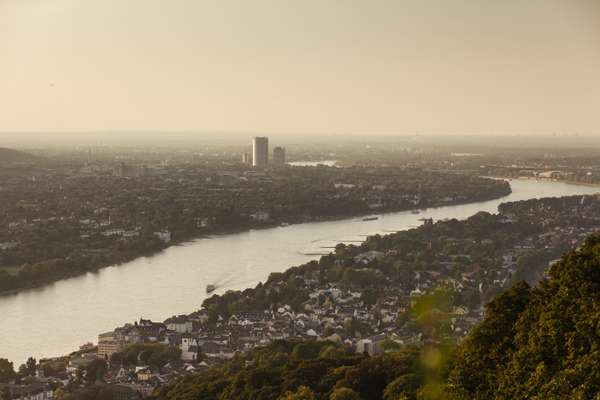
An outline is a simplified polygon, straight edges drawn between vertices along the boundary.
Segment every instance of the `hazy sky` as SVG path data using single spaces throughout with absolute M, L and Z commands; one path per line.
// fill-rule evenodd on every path
M 600 135 L 600 0 L 173 0 L 0 0 L 0 133 L 6 137 L 8 131 L 171 130 L 221 130 L 279 132 L 344 132 L 385 134 L 430 133 L 478 133 L 497 134 L 571 132 Z

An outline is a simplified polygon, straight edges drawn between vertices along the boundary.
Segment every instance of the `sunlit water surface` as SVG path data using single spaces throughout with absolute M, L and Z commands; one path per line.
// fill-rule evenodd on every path
M 98 334 L 143 317 L 161 321 L 174 314 L 188 313 L 198 309 L 206 297 L 205 288 L 208 283 L 217 283 L 216 293 L 253 286 L 267 278 L 270 272 L 281 271 L 316 258 L 315 254 L 329 251 L 327 247 L 343 242 L 364 240 L 366 235 L 404 230 L 421 224 L 420 218 L 432 218 L 436 220 L 447 218 L 463 219 L 480 211 L 496 212 L 501 202 L 538 198 L 597 193 L 597 188 L 560 183 L 513 180 L 511 184 L 514 193 L 501 199 L 464 205 L 426 209 L 419 213 L 401 212 L 379 215 L 379 219 L 368 221 L 358 218 L 293 225 L 199 239 L 182 245 L 172 247 L 152 257 L 144 257 L 122 265 L 105 268 L 98 272 L 57 282 L 39 289 L 28 290 L 15 295 L 0 297 L 0 356 L 13 361 L 18 365 L 31 355 L 37 358 L 66 354 L 87 341 L 96 342 Z

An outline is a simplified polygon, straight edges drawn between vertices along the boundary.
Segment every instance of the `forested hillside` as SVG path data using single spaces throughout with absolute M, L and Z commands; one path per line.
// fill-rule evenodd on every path
M 254 350 L 247 358 L 239 357 L 219 368 L 214 368 L 205 373 L 188 377 L 174 385 L 164 388 L 157 397 L 161 399 L 185 400 L 200 399 L 286 399 L 330 399 L 335 400 L 380 399 L 390 400 L 424 398 L 436 398 L 442 387 L 440 361 L 446 356 L 443 351 L 427 354 L 418 349 L 406 349 L 372 357 L 356 354 L 350 348 L 326 342 L 310 341 L 278 341 L 265 348 Z
M 5 148 L 0 147 L 0 164 L 11 163 L 29 162 L 39 160 L 39 158 L 33 155 L 23 152 L 11 149 Z
M 549 272 L 550 279 L 533 288 L 519 284 L 489 304 L 485 319 L 462 344 L 453 370 L 450 377 L 450 386 L 464 399 L 599 399 L 600 386 L 600 237 L 596 236 L 589 239 L 580 250 L 571 252 L 564 256 L 561 261 L 553 265 Z

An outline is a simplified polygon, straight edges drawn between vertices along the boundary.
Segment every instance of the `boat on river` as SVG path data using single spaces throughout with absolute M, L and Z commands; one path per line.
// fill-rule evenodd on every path
M 332 249 L 318 249 L 322 241 L 332 245 L 339 239 L 365 238 L 385 230 L 404 231 L 422 223 L 417 218 L 441 219 L 445 217 L 465 219 L 481 211 L 497 213 L 499 203 L 525 200 L 540 197 L 558 197 L 598 193 L 599 188 L 553 182 L 514 179 L 511 183 L 512 191 L 510 195 L 493 200 L 459 205 L 451 205 L 428 209 L 417 216 L 405 211 L 391 212 L 379 217 L 380 222 L 369 224 L 356 223 L 366 216 L 334 220 L 293 224 L 284 229 L 277 227 L 208 237 L 173 246 L 159 254 L 130 261 L 118 267 L 101 269 L 97 273 L 64 280 L 37 289 L 0 297 L 0 356 L 23 364 L 31 356 L 37 358 L 71 353 L 75 343 L 84 343 L 109 327 L 117 326 L 142 316 L 157 319 L 190 310 L 204 299 L 224 290 L 226 285 L 233 289 L 251 287 L 268 279 L 269 273 L 286 271 L 291 265 L 300 265 L 328 253 Z M 217 288 L 209 294 L 198 293 L 197 282 L 211 283 Z M 218 281 L 219 276 L 236 277 L 228 284 Z M 53 326 L 52 340 L 40 333 Z M 122 298 L 128 298 L 127 307 L 122 307 Z M 147 296 L 150 286 L 153 296 Z M 94 318 L 89 317 L 93 308 Z M 71 329 L 74 323 L 79 329 Z
M 208 284 L 206 287 L 206 293 L 209 294 L 216 290 L 216 286 L 212 284 Z

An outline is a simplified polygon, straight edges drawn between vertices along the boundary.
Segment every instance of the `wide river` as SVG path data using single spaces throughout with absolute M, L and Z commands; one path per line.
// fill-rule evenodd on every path
M 206 297 L 205 288 L 208 283 L 217 284 L 217 294 L 232 289 L 244 289 L 266 279 L 270 272 L 281 271 L 316 258 L 316 254 L 326 252 L 338 242 L 351 242 L 363 240 L 367 235 L 404 230 L 420 225 L 419 218 L 432 218 L 436 220 L 447 218 L 463 219 L 480 211 L 497 212 L 497 206 L 502 202 L 545 197 L 556 197 L 579 194 L 590 194 L 598 192 L 597 188 L 553 182 L 539 182 L 532 180 L 513 180 L 511 184 L 513 192 L 509 196 L 491 201 L 427 209 L 418 214 L 399 212 L 379 215 L 379 220 L 365 221 L 360 218 L 292 225 L 205 238 L 169 248 L 154 256 L 140 258 L 128 263 L 103 269 L 98 272 L 57 282 L 39 289 L 27 290 L 15 295 L 0 297 L 0 356 L 15 362 L 16 367 L 30 356 L 38 358 L 66 354 L 86 342 L 96 342 L 98 334 L 143 317 L 160 321 L 177 313 L 189 313 L 199 308 Z

